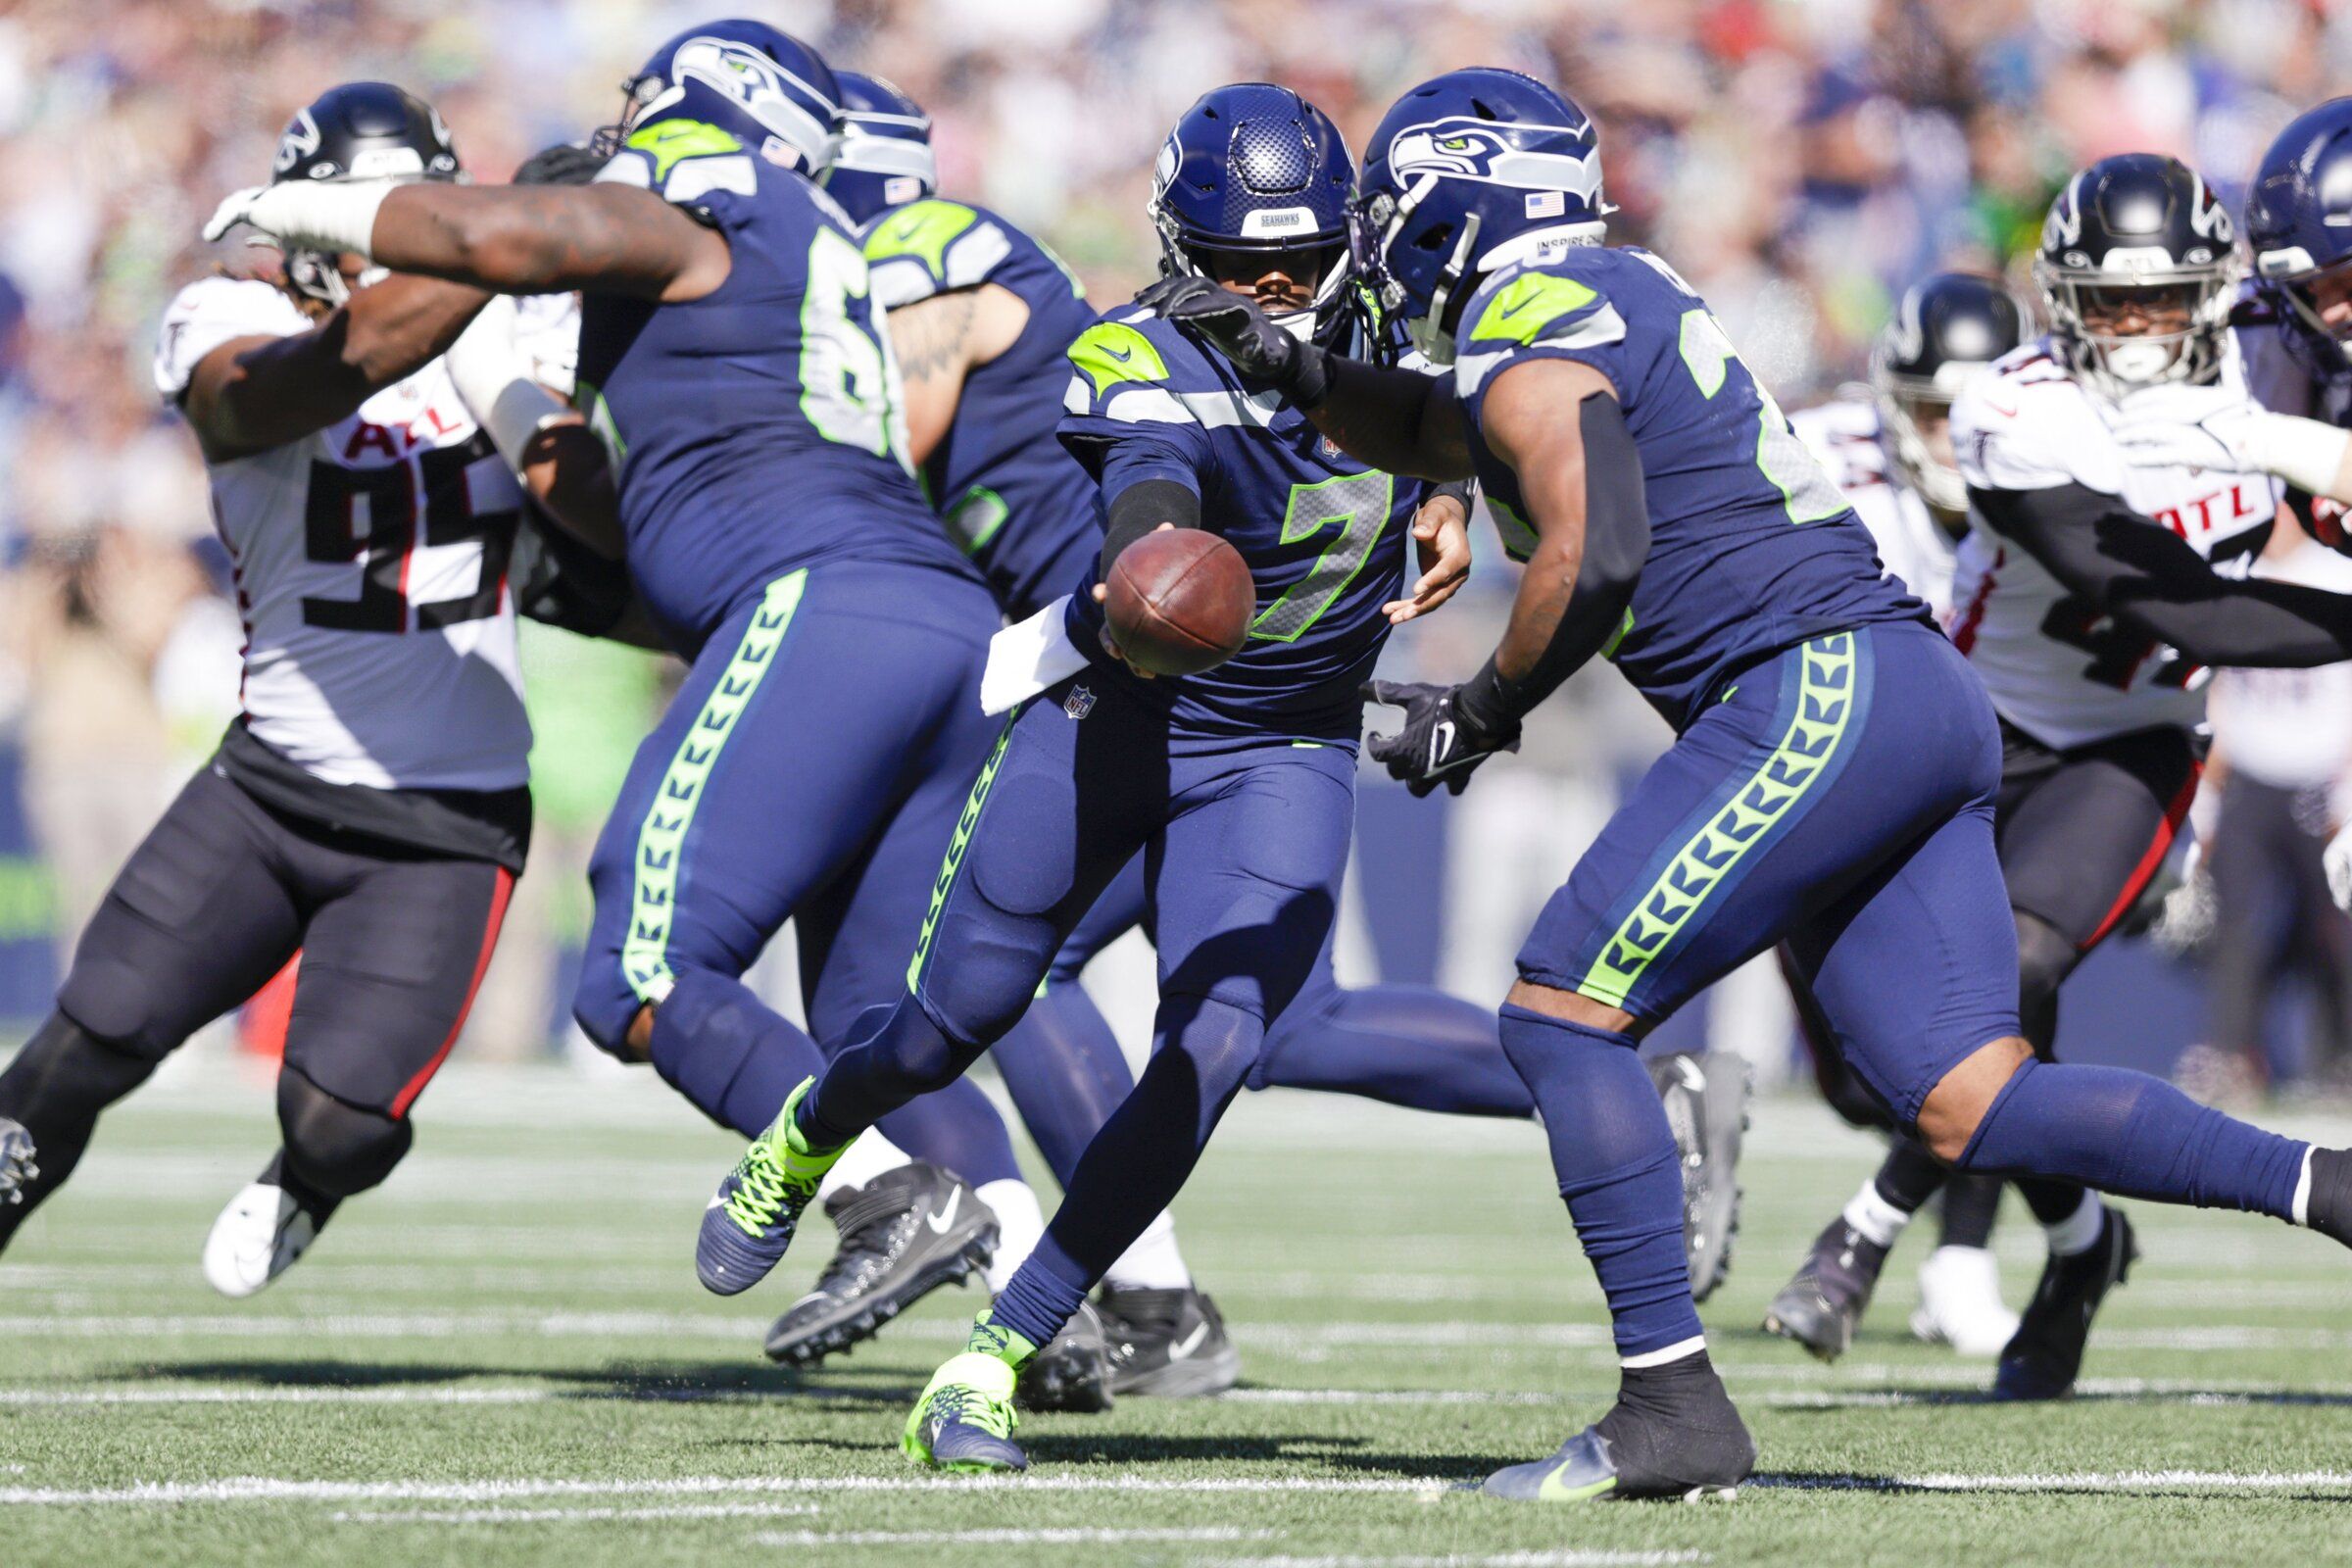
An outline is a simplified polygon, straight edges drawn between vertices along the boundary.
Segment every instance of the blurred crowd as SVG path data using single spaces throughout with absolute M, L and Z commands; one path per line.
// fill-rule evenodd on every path
M 1504 64 L 1557 80 L 1597 118 L 1619 236 L 1655 246 L 1703 290 L 1757 372 L 1793 408 L 1851 378 L 1903 285 L 1936 265 L 2009 266 L 2068 172 L 2112 151 L 2151 149 L 2184 156 L 2233 199 L 2271 133 L 2352 74 L 2352 6 L 2319 0 L 754 0 L 747 9 L 811 40 L 834 61 L 890 75 L 933 112 L 944 188 L 993 205 L 1054 244 L 1105 303 L 1152 277 L 1156 254 L 1142 211 L 1156 143 L 1193 96 L 1222 81 L 1265 76 L 1295 86 L 1331 112 L 1357 144 L 1396 93 L 1421 77 L 1465 64 Z M 193 443 L 157 403 L 147 369 L 156 318 L 175 287 L 225 260 L 196 230 L 222 193 L 267 177 L 273 139 L 293 110 L 338 79 L 388 78 L 437 103 L 476 179 L 501 181 L 524 156 L 614 117 L 620 81 L 662 38 L 714 9 L 702 0 L 15 0 L 0 6 L 0 742 L 21 756 L 24 810 L 56 893 L 49 918 L 69 933 L 150 816 L 234 710 L 236 641 Z M 537 702 L 557 706 L 613 666 L 542 647 Z M 1398 656 L 1464 669 L 1489 627 L 1475 611 Z M 605 768 L 572 778 L 542 832 L 591 832 Z M 1554 751 L 1555 771 L 1625 763 L 1589 746 Z M 630 701 L 651 708 L 658 684 L 629 675 Z

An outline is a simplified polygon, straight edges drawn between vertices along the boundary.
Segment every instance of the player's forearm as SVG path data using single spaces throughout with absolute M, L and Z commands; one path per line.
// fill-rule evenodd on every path
M 1306 410 L 1309 418 L 1344 451 L 1360 462 L 1392 473 L 1444 481 L 1470 477 L 1473 467 L 1462 412 L 1447 380 L 1407 369 L 1384 368 L 1335 355 L 1325 356 L 1328 383 L 1321 400 Z
M 548 515 L 574 538 L 607 561 L 619 561 L 625 554 L 625 541 L 609 456 L 602 442 L 576 415 L 548 421 L 533 431 L 522 451 L 517 472 L 530 494 Z
M 224 355 L 219 364 L 202 365 L 189 384 L 188 416 L 209 447 L 218 452 L 265 450 L 297 440 L 349 416 L 370 396 L 412 374 L 446 352 L 489 299 L 479 290 L 429 278 L 394 277 L 361 290 L 308 333 L 273 340 Z
M 2228 592 L 2187 604 L 2141 598 L 2130 587 L 2117 593 L 2112 609 L 2117 617 L 2176 649 L 2196 663 L 2221 667 L 2311 668 L 2352 660 L 2352 597 L 2292 584 L 2253 580 L 2222 584 Z
M 375 216 L 368 250 L 379 263 L 397 270 L 449 279 L 503 293 L 531 294 L 582 289 L 651 298 L 662 298 L 688 263 L 681 224 L 696 228 L 693 220 L 652 193 L 620 185 L 472 187 L 417 182 L 396 188 L 385 197 Z

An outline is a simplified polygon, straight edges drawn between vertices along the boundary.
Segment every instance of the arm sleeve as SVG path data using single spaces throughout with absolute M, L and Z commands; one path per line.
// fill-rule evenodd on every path
M 510 582 L 516 612 L 526 616 L 587 636 L 603 636 L 616 624 L 630 605 L 634 590 L 624 564 L 599 556 L 562 527 L 542 517 L 535 507 L 525 506 L 516 533 L 510 568 Z
M 185 394 L 198 364 L 224 343 L 252 336 L 294 336 L 310 330 L 313 324 L 283 292 L 268 282 L 220 276 L 203 279 L 184 288 L 171 303 L 161 324 L 153 368 L 156 391 L 167 400 L 175 403 Z
M 1585 452 L 1587 500 L 1584 550 L 1570 601 L 1547 648 L 1528 675 L 1514 681 L 1503 680 L 1492 660 L 1465 687 L 1461 702 L 1467 713 L 1492 733 L 1514 733 L 1520 720 L 1589 660 L 1612 652 L 1648 554 L 1651 538 L 1640 453 L 1615 399 L 1596 394 L 1584 400 L 1579 422 Z
M 2222 578 L 2185 541 L 2129 510 L 2117 497 L 2073 483 L 2029 491 L 1970 490 L 1972 505 L 1994 530 L 2024 549 L 2071 590 L 2113 616 L 2174 646 L 2201 664 L 2243 667 L 2312 667 L 2352 659 L 2352 597 L 2272 580 Z

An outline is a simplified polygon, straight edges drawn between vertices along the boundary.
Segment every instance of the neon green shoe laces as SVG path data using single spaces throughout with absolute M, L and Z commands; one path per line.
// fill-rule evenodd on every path
M 753 1145 L 735 1169 L 736 1186 L 725 1201 L 724 1210 L 730 1220 L 749 1235 L 760 1237 L 772 1226 L 794 1195 L 794 1184 L 776 1159 L 765 1137 Z M 798 1194 L 805 1204 L 808 1193 Z

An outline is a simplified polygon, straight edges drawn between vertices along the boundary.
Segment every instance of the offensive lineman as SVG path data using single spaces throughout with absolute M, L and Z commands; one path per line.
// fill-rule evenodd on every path
M 1503 1014 L 1503 1041 L 1541 1104 L 1560 1188 L 1610 1305 L 1624 1374 L 1615 1407 L 1548 1458 L 1490 1476 L 1487 1493 L 1530 1500 L 1698 1495 L 1733 1488 L 1753 1466 L 1754 1446 L 1712 1367 L 1679 1264 L 1670 1137 L 1631 1048 L 1640 1034 L 1740 960 L 1787 940 L 1845 1057 L 1876 1098 L 1939 1157 L 1969 1171 L 2057 1176 L 2149 1199 L 2264 1211 L 2352 1244 L 2352 1151 L 2321 1150 L 2233 1121 L 2142 1073 L 2037 1061 L 2017 1026 L 2017 944 L 1992 835 L 2001 743 L 1984 690 L 1908 594 L 1884 580 L 1867 537 L 1692 291 L 1656 257 L 1600 244 L 1604 212 L 1592 124 L 1554 90 L 1513 73 L 1473 69 L 1408 91 L 1377 128 L 1353 211 L 1374 285 L 1427 344 L 1455 350 L 1455 392 L 1292 342 L 1245 303 L 1167 287 L 1159 306 L 1290 397 L 1343 447 L 1390 468 L 1446 477 L 1475 466 L 1489 497 L 1528 526 L 1533 551 L 1508 632 L 1489 664 L 1463 685 L 1394 690 L 1407 722 L 1373 753 L 1407 780 L 1457 778 L 1511 741 L 1525 712 L 1593 654 L 1609 657 L 1679 730 L 1676 744 L 1634 791 L 1536 925 Z M 2296 617 L 2312 641 L 2352 635 L 2352 600 L 2267 587 L 2263 611 Z M 2112 590 L 2136 611 L 2137 583 Z
M 207 1278 L 226 1296 L 251 1296 L 302 1255 L 342 1200 L 382 1182 L 412 1146 L 411 1110 L 453 1045 L 493 949 L 529 840 L 528 727 L 521 705 L 513 621 L 526 558 L 545 548 L 517 483 L 442 359 L 489 297 L 451 282 L 368 276 L 353 256 L 298 246 L 284 255 L 285 283 L 218 275 L 186 286 L 167 310 L 155 361 L 156 385 L 192 425 L 210 471 L 216 522 L 231 556 L 246 637 L 241 715 L 121 872 L 80 941 L 54 1012 L 0 1078 L 0 1243 L 74 1170 L 101 1111 L 135 1088 L 197 1028 L 244 1001 L 300 950 L 303 957 L 275 1096 L 284 1147 L 219 1218 L 203 1254 Z M 330 189 L 361 180 L 453 182 L 460 161 L 437 113 L 395 86 L 366 81 L 335 87 L 296 115 L 277 144 L 274 179 Z

